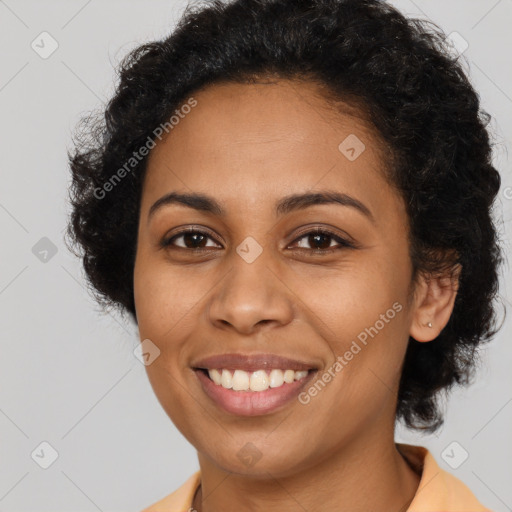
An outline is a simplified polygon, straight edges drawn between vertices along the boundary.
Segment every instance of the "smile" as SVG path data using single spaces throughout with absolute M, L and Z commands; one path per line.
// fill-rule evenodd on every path
M 232 371 L 225 369 L 220 370 L 216 369 L 208 370 L 208 374 L 211 380 L 217 385 L 219 385 L 226 389 L 232 389 L 236 391 L 248 391 L 259 392 L 267 390 L 269 388 L 277 388 L 282 386 L 286 383 L 291 383 L 296 380 L 300 380 L 308 375 L 308 371 L 304 370 L 296 371 L 290 369 L 286 370 L 277 369 L 267 370 L 261 369 L 253 372 L 249 372 L 239 369 Z
M 201 385 L 202 390 L 214 404 L 224 411 L 235 415 L 250 416 L 269 414 L 285 407 L 299 394 L 301 390 L 318 370 L 313 365 L 274 355 L 257 355 L 225 354 L 206 359 L 194 365 L 195 373 Z

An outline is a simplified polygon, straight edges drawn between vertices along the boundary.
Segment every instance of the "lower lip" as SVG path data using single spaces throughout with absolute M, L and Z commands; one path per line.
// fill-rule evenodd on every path
M 251 391 L 235 391 L 216 384 L 201 370 L 194 370 L 197 376 L 205 393 L 219 406 L 228 413 L 244 416 L 253 416 L 267 414 L 282 408 L 287 404 L 297 397 L 301 390 L 311 379 L 316 372 L 314 371 L 309 371 L 307 376 L 300 380 L 289 383 L 284 383 L 282 386 L 257 392 Z

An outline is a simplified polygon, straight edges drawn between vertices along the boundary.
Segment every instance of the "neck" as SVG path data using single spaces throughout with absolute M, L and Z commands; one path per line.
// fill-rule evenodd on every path
M 268 473 L 268 478 L 256 478 L 224 471 L 200 454 L 201 486 L 194 499 L 193 508 L 198 512 L 217 512 L 221 510 L 230 510 L 258 512 L 281 512 L 296 510 L 321 510 L 325 512 L 348 510 L 355 512 L 367 512 L 387 510 L 405 512 L 417 491 L 420 479 L 396 448 L 392 428 L 384 443 L 381 430 L 377 429 L 379 436 L 373 440 L 367 436 L 362 436 L 331 454 L 316 465 L 284 477 L 276 477 Z

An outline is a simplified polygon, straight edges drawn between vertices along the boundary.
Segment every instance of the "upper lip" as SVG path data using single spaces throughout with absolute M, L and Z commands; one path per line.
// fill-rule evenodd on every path
M 262 369 L 280 369 L 285 370 L 289 369 L 297 371 L 317 369 L 317 367 L 313 364 L 273 354 L 250 354 L 246 355 L 238 353 L 226 353 L 207 357 L 192 364 L 192 367 L 196 369 L 239 369 L 247 371 L 256 371 Z

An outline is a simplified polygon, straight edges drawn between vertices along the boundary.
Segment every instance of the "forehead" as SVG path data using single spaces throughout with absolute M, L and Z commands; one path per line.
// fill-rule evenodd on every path
M 148 161 L 144 195 L 156 199 L 165 193 L 176 189 L 206 192 L 228 202 L 237 201 L 247 206 L 277 198 L 284 189 L 289 193 L 329 187 L 367 197 L 370 202 L 381 201 L 383 188 L 386 184 L 383 175 L 384 161 L 380 140 L 371 127 L 359 116 L 333 110 L 321 96 L 319 87 L 312 83 L 282 80 L 274 83 L 241 84 L 227 83 L 212 85 L 191 95 L 197 103 L 152 150 Z

